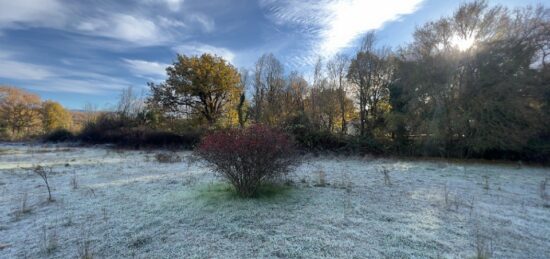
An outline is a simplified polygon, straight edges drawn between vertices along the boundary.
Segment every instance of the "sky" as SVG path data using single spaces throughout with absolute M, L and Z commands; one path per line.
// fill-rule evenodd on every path
M 177 54 L 198 55 L 206 52 L 221 56 L 238 68 L 252 69 L 257 59 L 264 53 L 273 53 L 284 65 L 286 71 L 297 70 L 305 75 L 309 74 L 315 61 L 320 57 L 326 60 L 336 53 L 354 53 L 363 34 L 375 29 L 381 45 L 397 47 L 411 41 L 415 27 L 452 13 L 463 1 L 424 0 L 181 0 L 0 0 L 0 85 L 16 86 L 40 95 L 44 99 L 56 100 L 71 109 L 82 109 L 87 103 L 102 109 L 113 107 L 122 89 L 131 87 L 138 92 L 146 94 L 147 82 L 161 82 L 165 77 L 165 68 L 173 62 Z M 540 4 L 538 0 L 491 0 L 489 4 L 502 4 L 511 8 L 520 6 Z

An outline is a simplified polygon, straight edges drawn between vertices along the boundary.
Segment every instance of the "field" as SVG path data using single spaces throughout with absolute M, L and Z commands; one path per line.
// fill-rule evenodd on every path
M 305 156 L 304 163 L 281 181 L 282 186 L 268 186 L 259 198 L 245 200 L 237 198 L 226 184 L 203 163 L 193 158 L 191 152 L 168 153 L 164 151 L 119 151 L 111 149 L 51 146 L 0 145 L 0 258 L 82 258 L 91 255 L 95 258 L 186 258 L 190 257 L 243 258 L 257 257 L 310 258 L 326 257 L 351 258 L 472 258 L 478 256 L 501 258 L 550 258 L 550 183 L 545 184 L 545 179 L 550 178 L 550 169 L 511 164 L 465 163 L 441 161 L 413 161 L 364 157 Z M 49 203 L 45 182 L 32 169 L 38 165 L 45 166 L 54 201 Z

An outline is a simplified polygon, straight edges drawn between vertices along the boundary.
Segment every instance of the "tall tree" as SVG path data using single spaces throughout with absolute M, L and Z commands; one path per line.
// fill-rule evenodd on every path
M 230 109 L 235 109 L 235 107 L 229 107 L 232 100 L 239 98 L 243 89 L 239 86 L 240 78 L 238 71 L 230 64 L 222 58 L 214 55 L 206 54 L 199 56 L 192 56 L 178 55 L 176 61 L 166 69 L 168 78 L 164 83 L 159 84 L 149 83 L 152 94 L 149 99 L 150 105 L 157 105 L 165 109 L 168 113 L 172 113 L 196 116 L 204 119 L 210 125 L 216 123 L 221 116 Z
M 415 31 L 413 43 L 401 51 L 397 81 L 393 86 L 392 93 L 399 93 L 400 99 L 394 98 L 392 102 L 399 105 L 399 109 L 410 135 L 423 139 L 425 144 L 442 155 L 481 155 L 496 151 L 500 152 L 509 151 L 519 152 L 540 129 L 541 113 L 541 103 L 540 84 L 535 82 L 541 70 L 534 69 L 534 65 L 538 63 L 543 67 L 544 48 L 542 39 L 549 22 L 549 11 L 544 8 L 524 8 L 511 11 L 501 6 L 489 7 L 485 1 L 475 1 L 460 6 L 453 16 L 428 23 Z
M 281 102 L 285 86 L 284 71 L 283 67 L 279 60 L 271 53 L 262 55 L 256 63 L 254 72 L 253 93 L 253 102 L 254 120 L 257 122 L 262 122 L 270 125 L 274 125 L 279 121 L 279 117 L 285 104 Z
M 351 61 L 347 75 L 348 80 L 356 86 L 357 90 L 360 120 L 360 131 L 361 135 L 365 135 L 372 136 L 375 128 L 380 125 L 383 118 L 383 113 L 388 109 L 387 105 L 389 100 L 389 86 L 393 78 L 393 67 L 391 59 L 391 52 L 386 48 L 378 48 L 375 46 L 376 40 L 375 34 L 371 31 L 365 35 L 361 49 Z
M 245 69 L 241 69 L 240 72 L 240 87 L 242 91 L 239 98 L 239 102 L 237 106 L 238 119 L 239 125 L 242 129 L 245 125 L 245 124 L 248 120 L 250 115 L 249 112 L 249 105 L 247 101 L 246 100 L 246 92 L 248 88 L 249 82 L 249 71 Z
M 345 134 L 347 131 L 347 123 L 346 116 L 347 112 L 347 107 L 346 103 L 347 99 L 347 83 L 346 78 L 347 70 L 349 66 L 349 59 L 346 55 L 342 54 L 336 54 L 327 64 L 327 69 L 331 83 L 337 90 L 337 96 L 339 107 L 340 116 L 341 124 L 341 134 Z

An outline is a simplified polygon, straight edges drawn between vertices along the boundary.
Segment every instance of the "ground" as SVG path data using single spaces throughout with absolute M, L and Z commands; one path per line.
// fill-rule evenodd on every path
M 497 258 L 550 258 L 550 203 L 544 194 L 543 182 L 550 177 L 549 168 L 529 167 L 513 164 L 492 164 L 438 161 L 410 161 L 395 159 L 376 159 L 369 157 L 304 157 L 304 163 L 281 181 L 284 186 L 271 188 L 271 192 L 254 199 L 238 199 L 207 165 L 192 157 L 192 152 L 177 152 L 181 162 L 161 163 L 155 158 L 160 151 L 119 151 L 103 148 L 15 145 L 0 144 L 0 258 L 80 258 L 91 254 L 95 258 L 135 257 L 140 258 L 248 258 L 252 257 L 317 258 L 322 257 L 355 258 L 471 258 L 481 254 Z M 54 201 L 50 203 L 44 181 L 31 169 L 39 164 L 51 170 L 49 180 Z

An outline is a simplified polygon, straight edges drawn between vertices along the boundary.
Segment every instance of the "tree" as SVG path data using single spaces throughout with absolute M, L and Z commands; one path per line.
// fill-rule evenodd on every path
M 42 105 L 42 123 L 44 130 L 44 132 L 48 133 L 58 129 L 67 129 L 71 128 L 72 124 L 72 116 L 70 112 L 65 109 L 62 105 L 56 102 L 52 101 L 45 101 Z
M 340 116 L 341 122 L 341 134 L 345 134 L 347 131 L 347 115 L 348 111 L 347 107 L 350 107 L 346 104 L 347 98 L 347 87 L 346 76 L 347 70 L 349 66 L 349 59 L 346 55 L 340 54 L 336 54 L 327 64 L 327 69 L 329 76 L 332 85 L 337 88 L 337 97 L 339 105 Z
M 426 24 L 415 31 L 413 42 L 400 52 L 396 80 L 392 87 L 392 94 L 400 95 L 392 97 L 394 107 L 393 118 L 400 118 L 399 128 L 400 134 L 406 134 L 422 141 L 424 145 L 432 148 L 432 153 L 437 151 L 440 155 L 489 156 L 497 153 L 520 152 L 541 129 L 543 100 L 541 74 L 544 69 L 537 69 L 534 65 L 539 63 L 541 68 L 545 66 L 545 52 L 544 40 L 550 20 L 549 10 L 541 7 L 518 9 L 511 11 L 501 6 L 489 7 L 485 1 L 477 1 L 461 5 L 454 15 Z
M 122 90 L 117 105 L 116 112 L 122 121 L 135 118 L 139 116 L 144 113 L 145 109 L 144 100 L 138 96 L 135 92 L 131 86 Z
M 40 98 L 36 95 L 32 94 L 18 88 L 5 86 L 0 86 L 0 120 L 4 123 L 6 128 L 14 138 L 22 137 L 22 134 L 30 134 L 37 133 L 37 130 L 40 129 L 40 105 L 41 107 Z
M 389 86 L 393 79 L 394 70 L 390 50 L 386 48 L 376 48 L 375 45 L 376 38 L 374 32 L 369 32 L 365 37 L 360 50 L 351 61 L 348 71 L 347 77 L 350 82 L 357 86 L 360 121 L 360 132 L 362 136 L 365 135 L 372 136 L 374 129 L 378 126 L 382 125 L 383 115 L 388 109 L 389 95 Z
M 241 93 L 239 98 L 239 102 L 237 106 L 238 118 L 239 125 L 242 129 L 244 127 L 249 118 L 249 106 L 247 101 L 246 100 L 246 89 L 248 88 L 249 80 L 249 71 L 245 69 L 241 69 L 240 74 L 240 85 L 241 89 L 243 89 Z
M 274 55 L 270 53 L 271 54 L 265 54 L 258 59 L 255 66 L 253 88 L 253 109 L 254 119 L 256 123 L 265 123 L 269 125 L 276 125 L 280 120 L 280 115 L 283 111 L 284 103 L 281 102 L 284 91 L 285 82 L 284 77 L 284 70 L 282 65 L 278 59 L 276 59 Z
M 166 69 L 168 78 L 164 83 L 159 84 L 149 83 L 152 94 L 148 101 L 152 105 L 162 107 L 166 113 L 177 114 L 182 114 L 188 116 L 197 116 L 205 120 L 210 125 L 214 125 L 222 115 L 230 109 L 236 109 L 228 105 L 234 100 L 239 98 L 243 90 L 239 85 L 240 79 L 238 71 L 229 63 L 220 57 L 208 54 L 204 54 L 200 56 L 192 56 L 178 55 L 176 61 Z

